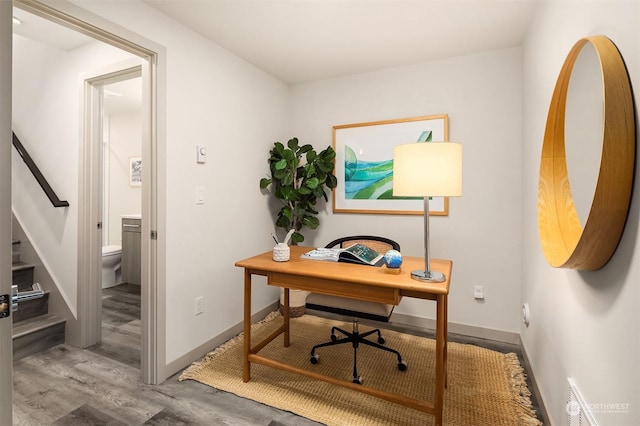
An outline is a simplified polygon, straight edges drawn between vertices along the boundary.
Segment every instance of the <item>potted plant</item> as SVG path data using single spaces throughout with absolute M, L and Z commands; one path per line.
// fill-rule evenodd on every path
M 282 204 L 277 216 L 275 225 L 288 231 L 294 230 L 291 240 L 294 245 L 304 241 L 304 237 L 301 232 L 302 228 L 316 229 L 319 225 L 318 213 L 316 205 L 319 198 L 323 198 L 327 202 L 328 198 L 325 188 L 334 189 L 337 184 L 337 179 L 333 173 L 334 169 L 335 151 L 329 146 L 318 154 L 310 144 L 300 146 L 297 138 L 293 138 L 288 141 L 286 149 L 282 142 L 275 142 L 268 159 L 270 170 L 271 178 L 261 178 L 259 187 L 264 190 L 271 184 L 271 192 Z
M 293 231 L 291 235 L 291 243 L 295 245 L 305 240 L 301 232 L 302 228 L 316 229 L 319 225 L 318 212 L 316 205 L 319 198 L 323 198 L 327 202 L 328 198 L 325 188 L 332 190 L 337 186 L 337 179 L 333 173 L 334 169 L 335 152 L 330 146 L 318 153 L 308 144 L 300 146 L 297 138 L 293 138 L 288 141 L 286 148 L 281 142 L 275 142 L 268 159 L 271 177 L 260 179 L 260 188 L 264 190 L 271 185 L 271 191 L 275 197 L 282 205 L 278 212 L 275 225 L 289 232 Z M 304 315 L 307 292 L 298 290 L 291 290 L 289 316 L 296 317 Z M 283 306 L 283 292 L 281 292 L 280 310 Z

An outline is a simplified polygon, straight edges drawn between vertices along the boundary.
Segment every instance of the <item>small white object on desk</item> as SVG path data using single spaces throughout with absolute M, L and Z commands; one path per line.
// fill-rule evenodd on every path
M 290 258 L 290 248 L 287 244 L 283 243 L 278 243 L 273 249 L 273 260 L 279 262 L 288 261 Z
M 339 258 L 339 254 L 342 249 L 338 248 L 317 248 L 301 255 L 302 258 L 316 260 L 333 261 L 337 262 Z

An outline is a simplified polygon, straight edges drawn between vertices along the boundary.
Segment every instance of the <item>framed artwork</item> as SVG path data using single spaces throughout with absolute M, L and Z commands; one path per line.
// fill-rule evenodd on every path
M 130 167 L 129 171 L 130 177 L 130 186 L 134 187 L 142 185 L 142 161 L 141 157 L 130 157 Z
M 448 141 L 448 116 L 444 114 L 428 116 L 333 126 L 333 147 L 336 152 L 335 173 L 338 184 L 333 191 L 333 213 L 407 214 L 424 215 L 424 197 L 394 197 L 392 193 L 393 171 L 393 150 L 396 145 L 415 142 L 437 142 Z M 430 215 L 448 216 L 448 197 L 432 197 L 430 201 Z

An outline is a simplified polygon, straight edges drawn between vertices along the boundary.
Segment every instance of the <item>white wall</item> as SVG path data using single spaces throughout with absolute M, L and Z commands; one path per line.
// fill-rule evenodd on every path
M 109 115 L 107 119 L 109 131 L 109 153 L 110 157 L 109 164 L 109 241 L 103 241 L 103 245 L 111 244 L 122 245 L 121 215 L 140 214 L 142 205 L 142 188 L 138 186 L 130 186 L 129 175 L 130 157 L 141 157 L 141 142 L 142 138 L 141 131 L 141 111 L 137 109 Z
M 537 18 L 530 29 L 524 48 L 523 144 L 522 167 L 523 245 L 522 300 L 529 303 L 531 310 L 531 325 L 521 329 L 523 343 L 532 365 L 534 374 L 553 424 L 567 424 L 566 401 L 567 377 L 574 378 L 588 403 L 594 404 L 594 413 L 600 425 L 631 425 L 640 423 L 640 349 L 639 345 L 640 325 L 638 284 L 640 280 L 638 249 L 639 245 L 638 228 L 638 176 L 637 172 L 630 214 L 619 247 L 610 262 L 597 272 L 585 272 L 551 268 L 545 261 L 538 242 L 537 211 L 538 167 L 546 118 L 553 89 L 564 59 L 575 42 L 585 36 L 603 34 L 609 37 L 619 48 L 628 68 L 633 86 L 640 87 L 639 61 L 640 37 L 640 2 L 609 1 L 605 2 L 541 2 Z M 600 404 L 620 404 L 617 412 Z
M 268 199 L 259 191 L 259 180 L 268 172 L 267 161 L 268 151 L 274 140 L 285 138 L 289 125 L 289 89 L 286 85 L 140 2 L 127 2 L 127 13 L 122 13 L 122 4 L 110 2 L 78 1 L 78 5 L 166 48 L 166 74 L 159 90 L 166 94 L 166 113 L 159 123 L 166 132 L 166 175 L 164 179 L 166 199 L 165 224 L 159 235 L 166 242 L 166 258 L 157 260 L 166 277 L 166 362 L 169 363 L 242 321 L 243 287 L 243 272 L 233 264 L 239 260 L 271 248 L 273 244 L 269 233 L 272 228 L 272 219 L 267 207 Z M 254 285 L 254 309 L 261 309 L 278 299 L 278 291 L 265 285 Z M 205 145 L 208 150 L 207 164 L 196 164 L 195 144 Z M 204 296 L 204 315 L 194 316 L 195 297 Z M 205 205 L 195 205 L 197 186 L 204 187 Z
M 337 125 L 440 114 L 449 114 L 449 139 L 463 144 L 463 197 L 450 199 L 449 217 L 431 216 L 431 257 L 452 259 L 454 263 L 451 289 L 449 317 L 451 322 L 517 333 L 519 329 L 521 270 L 520 206 L 521 110 L 521 49 L 514 48 L 300 85 L 292 88 L 292 115 L 293 125 L 291 135 L 320 149 L 332 143 L 332 126 Z M 404 255 L 424 256 L 423 216 L 343 214 L 332 214 L 329 203 L 317 232 L 307 232 L 305 243 L 322 245 L 334 238 L 350 234 L 383 234 L 399 242 Z M 435 318 L 432 302 L 404 299 L 394 312 L 418 317 Z M 473 299 L 473 285 L 484 285 L 485 300 L 482 304 Z

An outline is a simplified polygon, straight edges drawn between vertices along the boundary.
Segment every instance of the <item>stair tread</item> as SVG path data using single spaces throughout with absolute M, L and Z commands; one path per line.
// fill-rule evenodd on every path
M 21 241 L 17 239 L 12 239 L 12 245 L 19 244 L 21 243 Z
M 39 316 L 27 319 L 14 323 L 12 333 L 14 339 L 35 331 L 41 330 L 67 321 L 63 318 L 52 314 L 39 315 Z
M 20 262 L 13 263 L 12 266 L 12 272 L 19 271 L 32 268 L 35 268 L 36 265 L 19 261 Z

